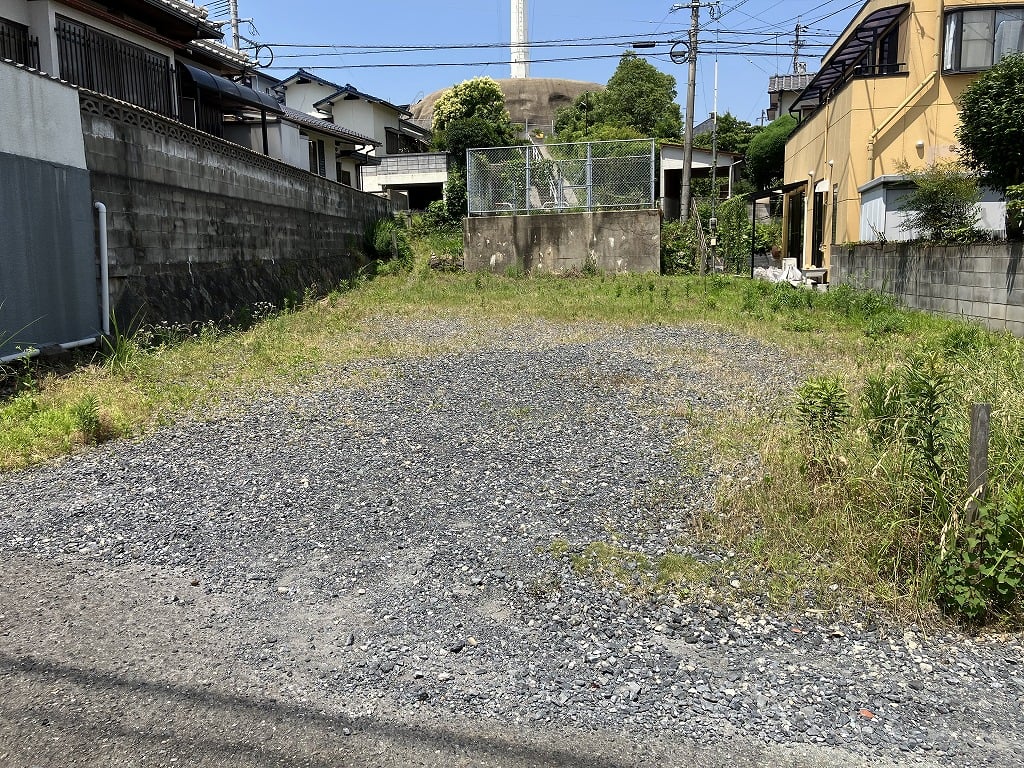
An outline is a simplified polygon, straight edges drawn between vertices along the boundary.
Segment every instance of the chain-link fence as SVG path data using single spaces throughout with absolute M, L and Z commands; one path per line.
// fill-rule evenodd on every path
M 470 216 L 517 213 L 653 208 L 658 204 L 655 195 L 655 141 L 648 139 L 600 142 L 530 145 L 467 150 L 467 178 L 468 208 Z

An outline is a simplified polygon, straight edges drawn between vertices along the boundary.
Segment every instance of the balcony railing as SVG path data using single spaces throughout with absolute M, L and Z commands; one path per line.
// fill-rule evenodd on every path
M 79 23 L 58 16 L 56 30 L 61 78 L 75 84 L 167 116 L 175 116 L 174 77 L 169 58 Z
M 0 19 L 0 59 L 8 59 L 20 64 L 36 69 L 40 68 L 39 51 L 39 43 L 37 38 L 29 34 L 27 27 L 4 19 Z

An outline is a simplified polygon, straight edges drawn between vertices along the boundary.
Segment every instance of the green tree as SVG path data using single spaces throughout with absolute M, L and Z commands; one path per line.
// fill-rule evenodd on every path
M 675 78 L 658 70 L 633 52 L 627 52 L 622 56 L 615 72 L 609 80 L 604 96 L 605 106 L 604 122 L 632 127 L 645 137 L 674 138 L 680 136 L 681 124 L 680 110 L 675 100 L 677 94 Z
M 503 92 L 496 81 L 488 77 L 480 77 L 467 80 L 448 89 L 438 98 L 434 106 L 432 128 L 435 133 L 445 133 L 452 123 L 472 118 L 478 118 L 494 123 L 499 130 L 508 132 L 510 138 L 514 135 Z
M 457 220 L 467 213 L 466 167 L 466 149 L 511 145 L 516 143 L 516 137 L 500 86 L 492 78 L 480 77 L 462 82 L 445 91 L 435 103 L 432 123 L 435 149 L 451 153 L 452 163 L 446 188 L 445 211 L 451 220 Z
M 1024 183 L 1024 55 L 1014 55 L 1004 59 L 967 86 L 960 97 L 960 124 L 955 133 L 961 149 L 960 155 L 965 165 L 980 176 L 982 183 L 1003 192 L 1010 186 Z
M 900 228 L 919 231 L 930 240 L 944 242 L 967 242 L 977 239 L 979 233 L 976 227 L 979 216 L 976 206 L 981 197 L 976 177 L 965 171 L 962 165 L 954 160 L 936 163 L 919 170 L 911 170 L 905 166 L 900 168 L 916 186 L 901 202 L 899 208 L 905 215 Z
M 750 142 L 764 129 L 739 119 L 727 112 L 719 116 L 717 132 L 717 147 L 719 151 L 746 155 Z M 712 132 L 705 132 L 694 136 L 694 146 L 707 149 L 712 148 Z
M 461 166 L 466 166 L 466 149 L 512 145 L 517 142 L 511 129 L 479 116 L 472 116 L 450 121 L 445 130 L 435 133 L 435 146 L 450 153 L 454 161 Z
M 785 149 L 786 141 L 799 124 L 796 118 L 788 114 L 779 117 L 752 138 L 746 152 L 747 173 L 757 188 L 762 190 L 771 188 L 780 182 L 784 174 Z
M 615 72 L 609 80 L 605 92 L 586 92 L 575 99 L 573 104 L 560 110 L 556 115 L 555 125 L 556 135 L 560 141 L 596 140 L 597 135 L 603 138 L 635 138 L 639 137 L 678 138 L 682 125 L 679 107 L 675 102 L 676 94 L 675 78 L 658 70 L 631 51 L 622 56 Z

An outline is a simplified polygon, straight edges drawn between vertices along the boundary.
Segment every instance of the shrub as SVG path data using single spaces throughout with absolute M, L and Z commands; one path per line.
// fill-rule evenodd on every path
M 797 399 L 796 410 L 802 425 L 811 439 L 820 444 L 831 445 L 850 421 L 852 414 L 852 409 L 847 391 L 839 377 L 826 377 L 811 378 L 797 390 Z
M 979 217 L 977 206 L 981 196 L 976 177 L 966 172 L 960 164 L 954 161 L 935 163 L 921 170 L 908 170 L 905 166 L 901 169 L 913 183 L 915 188 L 904 198 L 898 209 L 905 215 L 900 225 L 902 229 L 922 232 L 923 236 L 932 241 L 966 243 L 978 240 L 983 235 L 977 228 Z
M 946 612 L 957 615 L 971 624 L 977 624 L 1008 609 L 1016 600 L 1024 581 L 1024 486 L 1019 483 L 1006 491 L 996 494 L 994 499 L 980 505 L 976 517 L 969 526 L 964 526 L 939 549 L 936 585 L 939 606 Z
M 370 249 L 376 258 L 386 263 L 387 267 L 378 267 L 378 272 L 385 272 L 408 271 L 413 266 L 413 253 L 407 228 L 403 220 L 394 215 L 377 220 L 371 227 L 368 238 Z
M 697 259 L 697 249 L 696 240 L 692 225 L 682 223 L 677 220 L 670 220 L 663 223 L 661 229 L 661 247 L 660 252 L 662 273 L 671 275 L 690 274 L 696 271 Z
M 1024 184 L 1016 184 L 1006 188 L 1006 214 L 1007 234 L 1008 238 L 1019 239 L 1024 233 Z

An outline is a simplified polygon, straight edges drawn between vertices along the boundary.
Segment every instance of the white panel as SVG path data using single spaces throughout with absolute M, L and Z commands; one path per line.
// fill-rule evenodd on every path
M 5 64 L 0 64 L 0 105 L 18 105 L 13 109 L 5 109 L 0 124 L 0 152 L 41 160 L 81 169 L 86 169 L 85 153 L 78 93 L 76 89 L 39 75 Z

